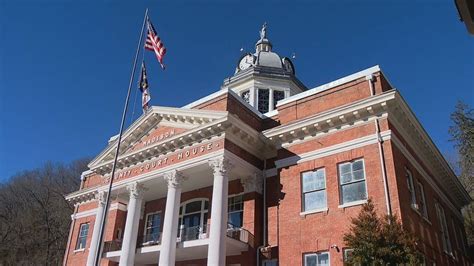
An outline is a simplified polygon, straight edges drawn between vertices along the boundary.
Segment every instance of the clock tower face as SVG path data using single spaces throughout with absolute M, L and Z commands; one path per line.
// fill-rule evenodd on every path
M 293 64 L 289 58 L 285 57 L 282 60 L 284 66 L 286 70 L 290 72 L 291 72 L 294 76 L 295 72 Z
M 247 54 L 243 56 L 239 62 L 238 66 L 239 70 L 244 70 L 254 65 L 254 56 L 251 54 Z

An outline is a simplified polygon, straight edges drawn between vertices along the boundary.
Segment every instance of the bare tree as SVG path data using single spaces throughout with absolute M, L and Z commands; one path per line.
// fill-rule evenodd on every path
M 70 216 L 74 208 L 64 199 L 64 195 L 79 188 L 80 180 L 80 174 L 87 169 L 87 159 L 81 159 L 66 165 L 49 163 L 38 169 L 21 172 L 12 177 L 5 183 L 0 185 L 0 265 L 61 265 L 69 232 Z
M 451 119 L 453 124 L 449 129 L 449 131 L 452 136 L 458 153 L 457 160 L 453 167 L 461 182 L 471 197 L 474 197 L 474 110 L 467 105 L 461 102 L 458 102 L 453 113 L 451 115 Z M 474 203 L 472 202 L 463 209 L 464 222 L 466 230 L 466 234 L 470 245 L 474 245 Z

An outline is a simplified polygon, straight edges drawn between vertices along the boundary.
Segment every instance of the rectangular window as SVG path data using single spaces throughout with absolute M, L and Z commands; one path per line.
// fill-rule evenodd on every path
M 258 89 L 258 111 L 260 111 L 263 115 L 263 113 L 267 113 L 269 110 L 269 89 Z
M 416 202 L 416 195 L 414 185 L 413 178 L 412 174 L 410 170 L 406 169 L 407 184 L 409 192 L 410 192 L 410 198 L 411 206 L 417 209 L 418 206 Z
M 304 266 L 313 266 L 330 265 L 329 257 L 329 253 L 327 252 L 321 252 L 319 253 L 305 254 L 304 257 Z
M 302 207 L 303 211 L 309 211 L 323 209 L 327 207 L 326 181 L 325 173 L 325 169 L 324 168 L 313 171 L 305 172 L 301 175 L 302 190 L 302 199 L 303 205 Z
M 161 231 L 160 233 L 161 219 L 161 213 L 159 212 L 157 213 L 151 213 L 147 214 L 146 219 L 145 230 L 144 243 L 151 242 L 158 242 L 160 239 Z
M 423 185 L 419 182 L 418 181 L 418 185 L 420 196 L 419 205 L 419 209 L 424 217 L 427 218 L 428 218 L 428 215 L 426 201 L 424 190 L 424 189 Z
M 277 109 L 276 108 L 277 102 L 280 100 L 284 99 L 285 92 L 284 91 L 274 90 L 273 93 L 273 110 Z
M 356 201 L 363 200 L 367 199 L 367 192 L 365 175 L 364 164 L 364 159 L 355 160 L 355 161 L 339 164 L 339 180 L 341 196 L 341 200 L 342 204 L 344 204 Z
M 87 238 L 89 227 L 89 223 L 85 223 L 80 225 L 79 234 L 77 240 L 76 246 L 76 250 L 85 249 L 86 245 Z
M 440 204 L 436 202 L 436 210 L 440 227 L 442 244 L 443 244 L 443 250 L 449 254 L 452 254 L 452 249 L 449 236 L 444 210 Z
M 242 227 L 243 223 L 243 198 L 242 194 L 237 196 L 229 197 L 228 202 L 228 225 L 229 223 L 232 227 L 236 227 L 238 228 Z

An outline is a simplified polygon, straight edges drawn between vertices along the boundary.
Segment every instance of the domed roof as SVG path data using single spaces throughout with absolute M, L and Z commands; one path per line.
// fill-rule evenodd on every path
M 257 58 L 256 62 L 256 66 L 270 67 L 279 68 L 283 68 L 282 60 L 279 55 L 273 52 L 269 51 L 261 51 L 255 54 Z

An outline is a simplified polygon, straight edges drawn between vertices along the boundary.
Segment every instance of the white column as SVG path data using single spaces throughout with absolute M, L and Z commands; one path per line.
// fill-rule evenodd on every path
M 211 160 L 210 159 L 209 164 L 212 167 L 214 176 L 211 213 L 210 232 L 208 252 L 208 266 L 218 266 L 225 265 L 226 255 L 226 238 L 228 211 L 228 176 L 231 166 L 228 160 L 223 157 Z
M 176 244 L 178 228 L 179 208 L 182 188 L 180 187 L 185 179 L 183 175 L 175 170 L 165 174 L 164 178 L 168 185 L 164 221 L 162 235 L 161 248 L 159 258 L 159 265 L 167 266 L 170 265 L 175 265 L 176 251 Z
M 95 260 L 96 257 L 99 251 L 96 249 L 98 248 L 99 234 L 100 227 L 103 221 L 103 215 L 105 210 L 106 196 L 106 192 L 104 191 L 99 191 L 95 196 L 96 200 L 98 201 L 98 205 L 94 224 L 93 232 L 90 245 L 89 252 L 87 260 L 87 266 L 94 266 Z
M 268 110 L 271 111 L 275 110 L 274 109 L 274 96 L 273 98 L 274 91 L 273 89 L 269 89 L 269 106 Z
M 127 189 L 129 191 L 130 197 L 129 202 L 127 208 L 127 215 L 123 238 L 120 258 L 119 265 L 122 266 L 134 265 L 134 260 L 136 251 L 136 247 L 140 214 L 143 198 L 143 192 L 145 189 L 139 184 L 136 182 L 128 186 Z

